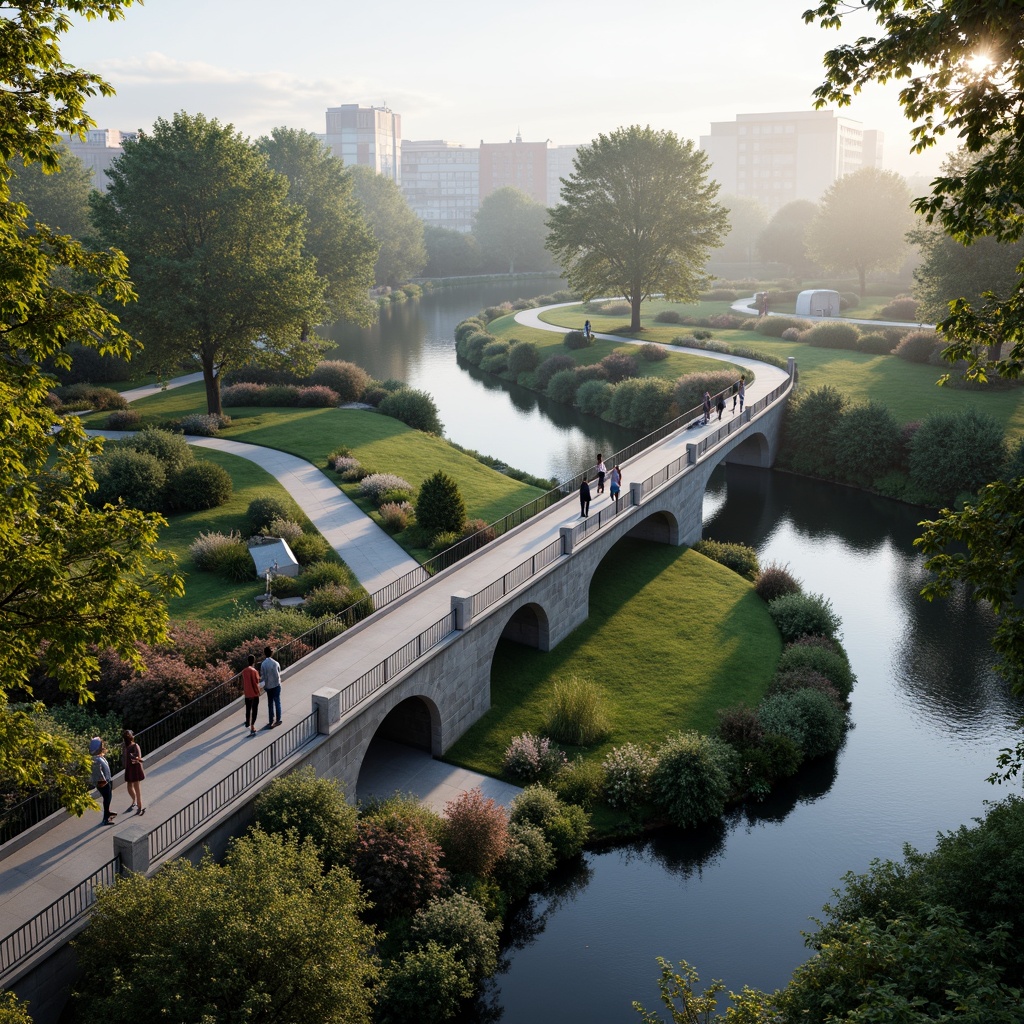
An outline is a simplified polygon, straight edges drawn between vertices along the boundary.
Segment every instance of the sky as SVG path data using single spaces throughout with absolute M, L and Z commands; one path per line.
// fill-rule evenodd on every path
M 648 124 L 698 142 L 713 121 L 733 120 L 736 114 L 812 109 L 812 91 L 823 79 L 822 57 L 828 48 L 876 29 L 862 11 L 840 32 L 803 24 L 802 14 L 811 0 L 518 0 L 511 6 L 467 0 L 359 2 L 329 0 L 148 0 L 127 9 L 123 22 L 77 22 L 61 43 L 66 61 L 106 77 L 118 95 L 92 100 L 87 109 L 99 128 L 137 129 L 180 111 L 214 117 L 255 139 L 278 125 L 324 133 L 326 107 L 349 103 L 389 107 L 401 115 L 404 140 L 442 139 L 471 146 L 512 140 L 520 131 L 524 140 L 582 144 L 627 124 Z M 933 177 L 948 147 L 911 157 L 908 123 L 902 118 L 894 86 L 873 86 L 841 113 L 885 134 L 884 166 L 908 176 Z

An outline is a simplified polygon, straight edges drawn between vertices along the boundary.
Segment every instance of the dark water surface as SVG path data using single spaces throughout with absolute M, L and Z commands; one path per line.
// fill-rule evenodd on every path
M 721 826 L 683 835 L 673 832 L 584 856 L 581 866 L 564 874 L 516 923 L 504 970 L 493 981 L 486 1018 L 512 1024 L 570 1020 L 598 1024 L 636 1020 L 631 1000 L 657 1006 L 658 955 L 695 964 L 704 981 L 721 977 L 731 989 L 780 987 L 807 954 L 801 935 L 848 870 L 863 871 L 874 857 L 899 857 L 904 843 L 931 850 L 937 833 L 968 823 L 1006 790 L 985 783 L 999 748 L 1011 744 L 1013 719 L 1022 711 L 992 670 L 991 616 L 962 597 L 929 605 L 919 597 L 923 566 L 912 545 L 921 511 L 851 490 L 771 472 L 734 468 L 715 473 L 705 498 L 705 536 L 754 545 L 763 561 L 786 563 L 809 591 L 827 594 L 843 621 L 844 642 L 859 680 L 852 696 L 853 727 L 839 755 L 802 772 L 792 785 L 766 802 L 737 811 Z M 538 281 L 514 286 L 493 285 L 438 292 L 392 309 L 372 331 L 338 330 L 335 357 L 359 362 L 377 378 L 396 377 L 433 394 L 450 438 L 538 475 L 565 478 L 591 462 L 595 450 L 614 451 L 632 438 L 618 430 L 457 366 L 452 329 L 459 320 L 494 302 L 555 290 L 558 281 Z M 642 680 L 642 664 L 619 667 Z
M 515 385 L 503 383 L 456 359 L 454 328 L 461 320 L 488 306 L 519 297 L 530 298 L 565 287 L 558 278 L 530 278 L 511 285 L 494 283 L 435 290 L 418 300 L 387 307 L 374 327 L 364 330 L 340 323 L 322 333 L 339 346 L 326 356 L 356 362 L 381 381 L 392 377 L 431 394 L 437 404 L 447 437 L 466 448 L 474 449 L 541 477 L 569 478 L 593 463 L 596 451 L 609 455 L 635 440 L 635 433 L 584 415 Z
M 736 992 L 745 984 L 769 990 L 782 986 L 807 953 L 801 936 L 847 870 L 864 871 L 873 857 L 900 857 L 905 841 L 924 851 L 933 847 L 937 830 L 952 830 L 984 812 L 984 804 L 1004 791 L 985 782 L 999 748 L 1010 743 L 1013 720 L 1021 709 L 991 668 L 991 615 L 962 599 L 930 604 L 921 599 L 922 561 L 912 547 L 920 512 L 854 491 L 772 472 L 733 468 L 716 473 L 705 500 L 705 536 L 754 545 L 762 560 L 787 564 L 809 591 L 827 594 L 843 621 L 843 638 L 858 679 L 852 698 L 853 727 L 839 755 L 802 772 L 793 785 L 764 803 L 735 811 L 725 825 L 696 833 L 663 832 L 653 838 L 585 856 L 582 869 L 562 881 L 566 891 L 534 900 L 536 937 L 507 953 L 508 967 L 495 981 L 504 1024 L 565 1019 L 600 1024 L 638 1019 L 629 1006 L 637 998 L 651 1010 L 657 1005 L 657 956 L 696 965 L 704 982 L 721 977 Z

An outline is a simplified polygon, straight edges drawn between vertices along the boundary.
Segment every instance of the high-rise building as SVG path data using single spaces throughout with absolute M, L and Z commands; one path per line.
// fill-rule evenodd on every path
M 563 145 L 559 146 L 549 145 L 547 152 L 547 192 L 546 205 L 551 208 L 561 202 L 561 179 L 570 177 L 574 169 L 573 162 L 580 145 Z
M 865 131 L 861 123 L 826 110 L 775 113 L 739 114 L 734 121 L 711 123 L 711 134 L 700 137 L 700 147 L 709 157 L 712 177 L 721 184 L 722 193 L 749 196 L 760 200 L 771 212 L 796 199 L 815 201 L 840 177 L 864 167 L 881 167 L 883 135 L 880 131 Z
M 328 149 L 348 165 L 368 166 L 401 185 L 401 117 L 386 106 L 376 107 L 365 107 L 358 104 L 344 104 L 326 110 L 326 131 L 323 140 Z
M 515 187 L 528 195 L 536 202 L 547 206 L 548 196 L 547 153 L 548 141 L 532 143 L 523 142 L 521 135 L 517 133 L 516 139 L 507 143 L 486 143 L 481 140 L 479 154 L 479 196 L 481 201 L 498 189 L 505 187 Z
M 411 208 L 425 223 L 464 232 L 472 231 L 474 215 L 479 205 L 479 149 L 441 140 L 425 141 L 407 141 L 402 142 L 402 190 Z
M 62 133 L 63 144 L 73 155 L 77 157 L 92 174 L 93 179 L 92 184 L 98 191 L 106 191 L 108 186 L 107 171 L 114 160 L 123 153 L 123 141 L 130 139 L 135 139 L 138 132 L 129 132 L 112 129 L 93 129 L 88 131 L 84 140 L 75 135 Z

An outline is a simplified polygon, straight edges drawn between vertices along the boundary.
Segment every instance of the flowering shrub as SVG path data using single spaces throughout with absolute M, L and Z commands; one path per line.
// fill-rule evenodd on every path
M 297 396 L 297 405 L 301 407 L 318 407 L 329 408 L 338 406 L 340 402 L 337 392 L 324 385 L 311 385 L 300 389 Z
M 233 407 L 244 406 L 254 406 L 262 404 L 260 400 L 268 385 L 246 382 L 231 385 L 222 389 L 221 394 L 221 402 L 223 406 Z
M 452 871 L 466 872 L 481 877 L 489 875 L 508 845 L 508 815 L 503 807 L 490 798 L 484 798 L 479 788 L 474 788 L 449 801 L 444 807 L 445 827 L 442 836 L 442 845 L 445 855 L 445 862 Z
M 440 892 L 447 876 L 440 864 L 441 848 L 430 839 L 423 822 L 397 809 L 391 809 L 379 815 L 360 819 L 350 866 L 374 905 L 375 916 L 386 919 L 396 914 L 414 911 Z
M 617 351 L 610 353 L 601 360 L 600 364 L 606 372 L 610 382 L 617 383 L 629 378 L 636 377 L 638 373 L 638 366 L 636 358 L 628 353 Z
M 334 459 L 332 463 L 332 467 L 344 481 L 354 481 L 362 479 L 364 475 L 363 467 L 357 458 L 350 456 L 339 456 Z
M 285 518 L 278 517 L 273 519 L 267 526 L 267 535 L 284 540 L 290 544 L 303 535 L 303 528 L 295 521 Z
M 565 753 L 554 746 L 548 737 L 538 737 L 527 731 L 512 740 L 506 751 L 503 765 L 505 773 L 516 779 L 529 782 L 554 773 L 567 761 Z
M 614 749 L 604 757 L 602 764 L 605 775 L 605 797 L 609 805 L 615 808 L 627 809 L 648 802 L 650 798 L 650 780 L 657 763 L 656 758 L 644 747 L 638 744 L 628 743 Z
M 389 501 L 381 505 L 379 510 L 384 527 L 390 532 L 397 533 L 407 528 L 410 518 L 414 511 L 411 503 L 407 501 L 397 502 Z
M 134 430 L 138 429 L 142 421 L 142 416 L 139 411 L 132 409 L 125 409 L 111 412 L 106 419 L 105 426 L 107 430 Z
M 666 359 L 668 354 L 664 346 L 652 343 L 646 343 L 640 347 L 640 356 L 646 361 L 660 361 Z
M 360 493 L 370 498 L 374 503 L 378 503 L 387 491 L 399 489 L 412 492 L 413 488 L 407 481 L 395 474 L 389 473 L 373 473 L 363 478 L 360 482 Z
M 230 425 L 232 419 L 228 416 L 217 414 L 189 414 L 181 418 L 180 425 L 182 432 L 187 435 L 206 436 L 215 436 L 222 429 Z
M 540 827 L 555 856 L 560 859 L 575 856 L 582 848 L 590 831 L 589 816 L 583 808 L 563 801 L 554 792 L 539 785 L 531 785 L 513 800 L 510 819 L 513 824 L 527 823 Z

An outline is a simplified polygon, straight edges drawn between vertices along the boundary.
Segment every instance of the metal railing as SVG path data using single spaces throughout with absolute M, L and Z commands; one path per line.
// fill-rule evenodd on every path
M 97 891 L 100 887 L 112 885 L 120 873 L 120 857 L 114 858 L 0 941 L 0 978 L 30 956 L 41 946 L 84 915 L 96 900 Z
M 208 821 L 225 806 L 317 735 L 318 712 L 314 709 L 312 713 L 198 797 L 155 828 L 149 834 L 149 858 L 153 861 Z
M 563 552 L 563 541 L 559 537 L 486 587 L 472 596 L 472 613 L 474 617 L 555 561 Z
M 456 616 L 453 610 L 436 622 L 344 688 L 341 697 L 341 712 L 345 713 L 390 681 L 396 675 L 456 631 Z

